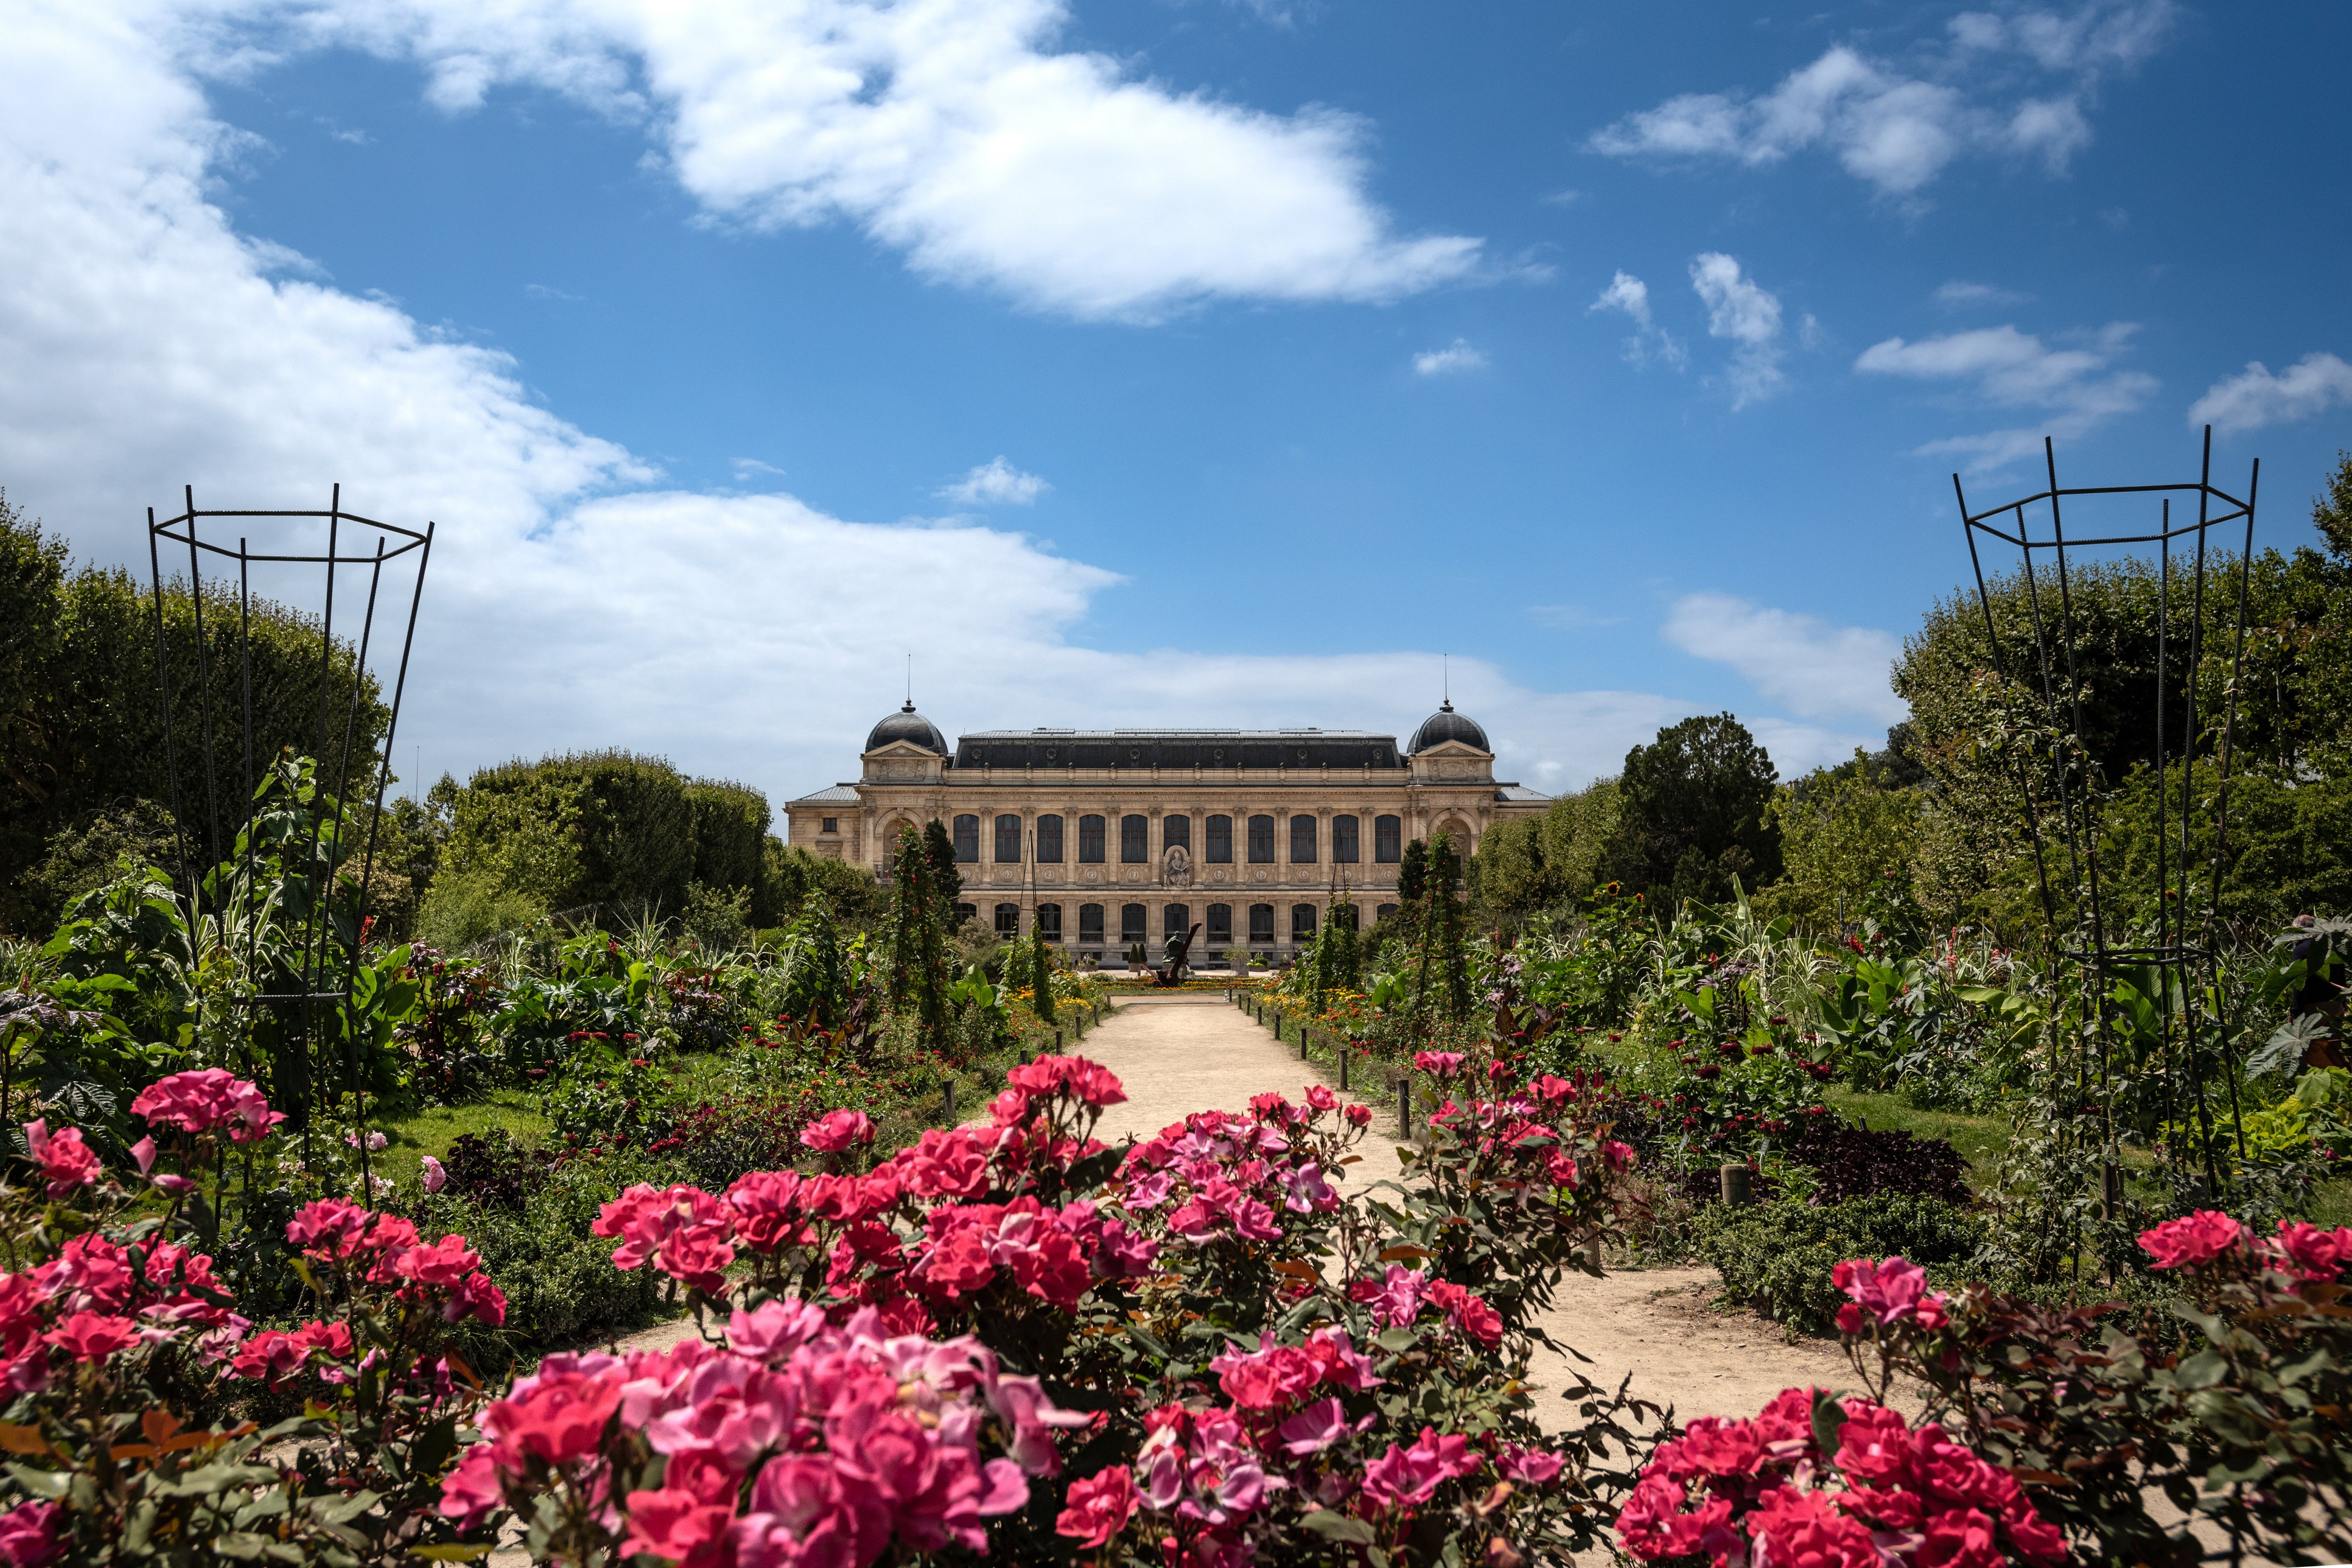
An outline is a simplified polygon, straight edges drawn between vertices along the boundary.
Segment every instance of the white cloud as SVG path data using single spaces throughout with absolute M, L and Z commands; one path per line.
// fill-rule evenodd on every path
M 1637 331 L 1623 342 L 1622 357 L 1629 363 L 1638 365 L 1646 363 L 1653 355 L 1677 370 L 1687 363 L 1687 350 L 1682 342 L 1653 322 L 1648 288 L 1643 280 L 1620 269 L 1587 310 L 1591 311 L 1617 310 L 1632 318 Z
M 703 495 L 663 488 L 653 466 L 532 402 L 510 358 L 425 331 L 394 303 L 267 271 L 268 247 L 237 234 L 203 192 L 231 137 L 210 119 L 173 28 L 85 5 L 17 15 L 0 70 L 0 479 L 86 558 L 145 567 L 142 508 L 176 502 L 184 481 L 214 505 L 315 505 L 339 479 L 347 506 L 399 523 L 439 522 L 397 749 L 421 744 L 427 776 L 558 749 L 615 743 L 670 756 L 693 772 L 740 777 L 781 799 L 843 776 L 873 720 L 896 705 L 903 655 L 912 652 L 921 704 L 950 731 L 1045 722 L 1360 725 L 1408 733 L 1435 703 L 1435 653 L 1392 649 L 1307 658 L 1176 649 L 1117 654 L 1084 645 L 1079 630 L 1126 592 L 1119 578 L 1009 530 L 830 518 L 788 495 Z M 1535 690 L 1457 654 L 1453 694 L 1496 738 L 1507 775 L 1563 788 L 1617 767 L 1626 749 L 1705 705 L 1669 693 Z M 493 50 L 468 66 L 449 51 L 438 90 L 454 101 L 511 67 Z M 1833 761 L 1848 740 L 1767 716 L 1750 726 Z M 576 80 L 621 100 L 629 79 L 583 68 Z M 774 468 L 748 457 L 734 465 L 739 483 Z
M 1736 92 L 1684 93 L 1594 132 L 1587 144 L 1606 155 L 1674 160 L 1726 160 L 1750 167 L 1769 166 L 1816 147 L 1832 153 L 1848 173 L 1888 196 L 1910 199 L 1966 153 L 1981 152 L 2035 159 L 2058 176 L 2092 137 L 2081 106 L 2102 71 L 2136 66 L 2159 43 L 2176 13 L 2167 0 L 2137 0 L 2119 6 L 2092 5 L 2071 16 L 2029 11 L 2007 17 L 1971 13 L 1954 21 L 1950 50 L 1923 58 L 1918 74 L 1841 44 L 1788 75 L 1760 98 Z M 1996 89 L 2009 89 L 2012 72 L 1994 68 L 1986 55 L 2029 59 L 2043 71 L 2071 78 L 2063 91 L 2001 100 L 1970 88 L 1988 77 Z
M 739 482 L 748 481 L 757 476 L 785 477 L 786 470 L 760 459 L 748 458 L 737 458 L 732 463 L 733 472 Z
M 961 479 L 936 492 L 941 497 L 970 507 L 1003 504 L 1029 506 L 1052 486 L 1043 478 L 1014 468 L 1001 454 L 986 464 L 974 467 Z
M 2108 418 L 2137 410 L 2158 386 L 2155 379 L 2140 372 L 2112 369 L 2137 328 L 2119 321 L 2086 336 L 2074 346 L 2056 349 L 2009 324 L 1907 342 L 1897 336 L 1870 346 L 1855 362 L 1856 371 L 1966 387 L 1983 405 L 2047 409 L 2049 416 L 2037 426 L 1940 439 L 1916 448 L 1918 456 L 1956 455 L 1966 458 L 1972 470 L 1990 469 L 2040 451 L 2044 435 L 2063 440 L 2077 437 Z
M 1412 362 L 1416 374 L 1425 376 L 1466 373 L 1486 367 L 1489 363 L 1486 354 L 1458 337 L 1447 348 L 1416 353 Z
M 2333 353 L 2314 352 L 2275 375 L 2260 362 L 2250 362 L 2243 372 L 2214 384 L 2189 410 L 2189 422 L 2193 427 L 2210 423 L 2225 434 L 2311 417 L 2339 403 L 2352 403 L 2352 365 Z
M 1400 236 L 1368 195 L 1364 125 L 1328 109 L 1277 115 L 1134 79 L 1120 60 L 1052 47 L 1069 18 L 1063 0 L 812 0 L 791 5 L 747 5 L 720 0 L 251 0 L 204 35 L 215 68 L 247 70 L 300 49 L 342 44 L 424 67 L 433 103 L 463 113 L 505 83 L 547 88 L 647 128 L 666 169 L 715 217 L 760 228 L 853 222 L 932 279 L 998 290 L 1031 307 L 1087 318 L 1150 319 L 1207 299 L 1387 300 L 1465 276 L 1478 260 L 1478 241 L 1454 236 Z
M 1716 593 L 1697 593 L 1676 599 L 1662 629 L 1667 641 L 1684 652 L 1733 668 L 1767 697 L 1806 720 L 1844 715 L 1891 724 L 1906 716 L 1908 707 L 1890 690 L 1889 675 L 1900 644 L 1892 635 L 1873 628 L 1835 626 L 1814 617 L 1763 606 L 1744 599 Z
M 1962 309 L 1981 306 L 1996 306 L 2029 302 L 2031 296 L 1981 283 L 1955 279 L 1941 285 L 1933 295 L 1935 302 L 1947 309 Z
M 1778 390 L 1783 380 L 1779 365 L 1781 305 L 1778 298 L 1744 276 L 1737 258 L 1723 253 L 1704 253 L 1693 261 L 1689 270 L 1694 289 L 1709 310 L 1709 334 L 1737 344 L 1728 374 L 1735 409 L 1769 396 Z

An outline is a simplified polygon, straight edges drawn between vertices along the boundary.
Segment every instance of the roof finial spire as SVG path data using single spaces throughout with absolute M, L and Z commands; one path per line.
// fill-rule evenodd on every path
M 1441 711 L 1447 712 L 1453 711 L 1450 700 L 1450 653 L 1442 653 L 1442 689 L 1443 696 Z
M 911 651 L 906 654 L 907 673 L 906 677 L 907 691 L 906 700 L 901 710 L 909 713 L 915 711 L 911 700 Z

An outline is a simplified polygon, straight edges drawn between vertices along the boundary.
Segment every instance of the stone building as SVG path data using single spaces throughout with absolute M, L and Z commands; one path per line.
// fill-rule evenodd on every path
M 1493 777 L 1493 753 L 1482 727 L 1445 702 L 1402 749 L 1391 734 L 1329 730 L 1035 730 L 969 732 L 953 746 L 910 702 L 873 727 L 858 778 L 788 803 L 789 843 L 887 874 L 900 826 L 948 825 L 960 863 L 965 912 L 1008 936 L 1037 930 L 1078 957 L 1113 958 L 1139 942 L 1157 959 L 1166 940 L 1198 923 L 1202 958 L 1238 945 L 1274 958 L 1289 956 L 1328 918 L 1366 924 L 1393 907 L 1403 845 L 1444 831 L 1465 859 L 1488 826 L 1511 816 L 1543 812 L 1550 797 Z

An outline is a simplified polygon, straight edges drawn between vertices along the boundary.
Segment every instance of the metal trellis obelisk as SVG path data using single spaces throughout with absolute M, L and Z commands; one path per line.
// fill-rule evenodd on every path
M 182 513 L 159 521 L 149 509 L 151 574 L 164 758 L 179 837 L 182 900 L 195 958 L 239 950 L 249 982 L 233 1000 L 272 1025 L 277 1091 L 299 1088 L 293 1109 L 308 1158 L 315 1089 L 338 1068 L 355 1105 L 355 1129 L 364 1131 L 366 1079 L 354 997 L 383 798 L 433 534 L 360 516 L 341 509 L 339 484 L 326 510 L 198 510 L 189 487 Z M 307 781 L 291 756 L 257 758 L 253 623 L 257 587 L 262 600 L 317 616 L 317 734 Z M 397 632 L 400 652 L 379 734 L 368 687 L 383 691 L 371 661 Z M 355 780 L 371 802 L 362 845 L 345 840 L 359 826 L 348 794 Z M 281 879 L 273 897 L 262 896 L 256 863 L 265 853 L 278 857 Z M 357 634 L 337 626 L 339 584 L 345 615 L 364 579 Z M 355 892 L 341 898 L 337 889 L 355 849 L 361 862 Z M 193 648 L 193 679 L 175 679 L 174 646 Z M 322 1032 L 343 1042 L 343 1061 L 320 1060 Z M 372 1188 L 365 1136 L 358 1139 L 362 1196 Z M 165 576 L 163 562 L 185 552 L 186 579 Z M 224 798 L 223 773 L 241 778 L 242 793 Z M 257 845 L 265 830 L 281 832 L 282 839 Z M 295 737 L 272 732 L 293 752 Z M 271 953 L 259 952 L 267 927 Z
M 2177 1126 L 2192 1110 L 2204 1180 L 2219 1193 L 2214 1121 L 2198 1042 L 2214 1032 L 2217 1020 L 2200 1016 L 2204 985 L 2212 979 L 2221 880 L 2226 868 L 2228 790 L 2244 640 L 2259 460 L 2242 500 L 2212 484 L 2210 427 L 2195 481 L 2062 488 L 2051 443 L 2045 438 L 2046 489 L 1985 510 L 1972 510 L 1957 474 L 1952 477 L 1975 571 L 1978 602 L 2005 702 L 2039 706 L 2032 726 L 2044 738 L 2049 765 L 2040 776 L 2011 747 L 2045 916 L 2056 944 L 2070 923 L 2074 941 L 2058 950 L 2082 965 L 2086 1019 L 2096 1018 L 2077 1061 L 2077 1086 L 2086 1091 L 2095 1070 L 2107 1142 L 2113 1144 L 2116 1079 L 2123 1066 L 2115 998 L 2119 980 L 2154 988 L 2158 1048 L 2140 1057 L 2157 1065 L 2164 1126 Z M 2155 668 L 2146 710 L 2156 782 L 2156 905 L 2132 938 L 2121 937 L 2100 862 L 2102 782 L 2085 763 L 2082 702 L 2089 675 L 2074 587 L 2087 552 L 2151 547 L 2158 555 Z M 2208 573 L 2223 573 L 2216 591 L 2229 593 L 2234 567 L 2234 607 L 2217 600 L 2229 637 L 2229 674 L 2214 710 L 2200 711 L 2199 673 L 2207 658 Z M 2031 629 L 2005 641 L 1986 580 L 1985 552 L 1994 542 L 2015 552 Z M 2067 510 L 2143 508 L 2152 524 L 2068 529 Z M 2210 844 L 2202 908 L 2194 908 L 2192 844 Z M 2171 602 L 2177 589 L 2189 599 L 2185 650 L 2177 647 Z M 2054 815 L 2063 846 L 2065 887 L 2056 889 L 2049 827 Z M 2233 1124 L 2238 1121 L 2235 1075 L 2226 1074 Z M 2210 767 L 2210 791 L 2197 787 L 2200 762 Z M 2043 596 L 2054 585 L 2054 616 Z

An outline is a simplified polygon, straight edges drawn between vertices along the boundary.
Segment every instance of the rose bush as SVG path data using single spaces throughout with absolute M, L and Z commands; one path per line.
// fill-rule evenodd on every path
M 307 1205 L 285 1228 L 314 1319 L 293 1329 L 255 1331 L 198 1243 L 221 1196 L 190 1175 L 158 1173 L 152 1138 L 133 1147 L 137 1175 L 109 1176 L 75 1130 L 25 1129 L 39 1185 L 0 1187 L 0 1232 L 15 1270 L 0 1275 L 0 1379 L 7 1402 L 0 1428 L 10 1507 L 0 1518 L 0 1560 L 19 1568 L 51 1563 L 187 1562 L 198 1556 L 390 1563 L 454 1542 L 455 1527 L 436 1514 L 440 1477 L 478 1399 L 479 1380 L 446 1342 L 457 1321 L 501 1322 L 506 1304 L 461 1235 L 425 1241 L 409 1222 L 337 1199 Z M 173 1074 L 139 1096 L 133 1110 L 181 1146 L 186 1171 L 210 1168 L 217 1139 L 258 1143 L 282 1121 L 252 1084 L 215 1070 Z M 265 1427 L 236 1412 L 299 1411 Z
M 2065 1532 L 2077 1562 L 2195 1562 L 2203 1551 L 2186 1523 L 2159 1521 L 2148 1509 L 2152 1491 L 2242 1551 L 2280 1561 L 2352 1558 L 2352 1454 L 2343 1441 L 2344 1412 L 2352 1408 L 2352 1318 L 2345 1301 L 2352 1231 L 2286 1222 L 2262 1237 L 2224 1213 L 2201 1211 L 2152 1226 L 2139 1243 L 2157 1268 L 2181 1277 L 2189 1299 L 2171 1306 L 2172 1324 L 2115 1303 L 2059 1310 L 2022 1302 L 1979 1284 L 1946 1296 L 1924 1290 L 1917 1270 L 1897 1259 L 1844 1265 L 1849 1310 L 1840 1320 L 1855 1368 L 1881 1395 L 1901 1375 L 1928 1389 L 1931 1414 L 2019 1480 L 2041 1514 Z
M 441 1516 L 481 1541 L 514 1520 L 548 1555 L 648 1554 L 700 1568 L 805 1562 L 857 1563 L 966 1546 L 1023 1562 L 1087 1553 L 1139 1564 L 1479 1560 L 1502 1564 L 1597 1544 L 1602 1500 L 1626 1489 L 1636 1402 L 1580 1384 L 1580 1417 L 1563 1439 L 1544 1436 L 1526 1382 L 1537 1312 L 1611 1220 L 1610 1183 L 1629 1154 L 1580 1118 L 1581 1086 L 1485 1056 L 1444 1062 L 1449 1098 L 1409 1182 L 1347 1202 L 1332 1183 L 1370 1117 L 1321 1089 L 1258 1098 L 1245 1113 L 1200 1112 L 1123 1150 L 1104 1147 L 1093 1129 L 1125 1090 L 1099 1064 L 1050 1056 L 1014 1070 L 984 1124 L 936 1131 L 861 1170 L 866 1129 L 851 1117 L 811 1129 L 824 1171 L 755 1171 L 716 1193 L 684 1184 L 632 1186 L 598 1216 L 617 1268 L 665 1273 L 682 1289 L 704 1337 L 663 1355 L 556 1357 L 482 1415 L 484 1436 L 445 1483 Z M 915 1431 L 900 1432 L 874 1413 L 913 1413 Z

